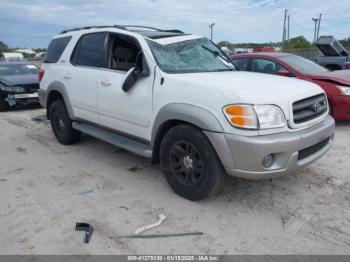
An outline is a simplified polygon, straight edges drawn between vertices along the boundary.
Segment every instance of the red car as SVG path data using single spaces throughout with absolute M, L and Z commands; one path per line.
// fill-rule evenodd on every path
M 350 120 L 350 70 L 334 71 L 330 71 L 311 61 L 302 57 L 293 54 L 272 52 L 264 52 L 262 53 L 254 53 L 234 55 L 231 58 L 233 62 L 240 70 L 245 71 L 274 74 L 289 77 L 296 77 L 300 79 L 310 81 L 317 84 L 323 88 L 327 95 L 330 105 L 330 112 L 336 120 Z

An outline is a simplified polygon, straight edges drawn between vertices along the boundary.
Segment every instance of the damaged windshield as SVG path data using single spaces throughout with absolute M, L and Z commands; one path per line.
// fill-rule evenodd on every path
M 147 40 L 155 58 L 159 66 L 164 72 L 171 73 L 186 73 L 207 72 L 230 71 L 235 70 L 235 68 L 231 61 L 222 51 L 206 38 L 201 38 L 199 39 L 191 40 L 173 43 L 172 44 L 162 45 L 150 40 Z

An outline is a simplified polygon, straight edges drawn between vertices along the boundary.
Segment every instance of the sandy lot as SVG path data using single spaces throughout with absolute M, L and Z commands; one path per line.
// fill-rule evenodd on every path
M 73 146 L 63 146 L 56 142 L 48 122 L 33 122 L 30 117 L 43 114 L 43 109 L 0 113 L 0 254 L 193 254 L 350 254 L 350 124 L 340 123 L 337 127 L 335 144 L 330 152 L 321 160 L 295 175 L 274 180 L 261 181 L 229 180 L 224 192 L 220 196 L 199 202 L 191 202 L 181 198 L 171 191 L 158 167 L 150 165 L 147 160 L 90 137 L 84 137 L 81 143 Z M 204 236 L 159 239 L 114 239 L 120 235 L 131 234 L 137 227 L 154 222 L 160 212 L 169 218 L 160 226 L 149 233 L 204 231 Z M 96 229 L 89 245 L 83 244 L 83 233 L 74 231 L 75 221 L 90 222 Z

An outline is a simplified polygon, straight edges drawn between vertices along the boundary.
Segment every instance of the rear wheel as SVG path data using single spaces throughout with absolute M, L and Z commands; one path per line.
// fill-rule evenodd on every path
M 169 184 L 176 193 L 185 198 L 191 200 L 200 200 L 220 192 L 224 184 L 226 175 L 216 154 L 213 148 L 203 133 L 198 129 L 188 125 L 179 125 L 169 130 L 165 135 L 161 143 L 160 156 L 161 168 Z
M 0 112 L 3 112 L 7 110 L 8 109 L 8 105 L 4 98 L 2 97 L 0 97 Z
M 81 136 L 81 132 L 72 128 L 72 121 L 70 118 L 66 108 L 62 100 L 55 100 L 51 105 L 49 109 L 49 113 L 51 124 L 52 129 L 57 139 L 61 144 L 68 145 L 76 143 L 80 140 Z

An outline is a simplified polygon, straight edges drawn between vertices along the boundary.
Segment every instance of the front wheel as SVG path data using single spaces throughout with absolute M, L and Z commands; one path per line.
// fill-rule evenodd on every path
M 62 100 L 55 100 L 51 105 L 49 109 L 49 115 L 52 129 L 57 139 L 60 143 L 64 145 L 68 145 L 76 143 L 80 140 L 81 132 L 72 128 L 72 121 L 70 118 L 66 108 Z
M 226 175 L 223 169 L 215 151 L 208 140 L 202 132 L 196 128 L 188 125 L 178 125 L 168 131 L 163 138 L 160 149 L 160 160 L 161 168 L 170 186 L 176 193 L 185 198 L 193 201 L 200 200 L 220 192 L 224 184 Z

